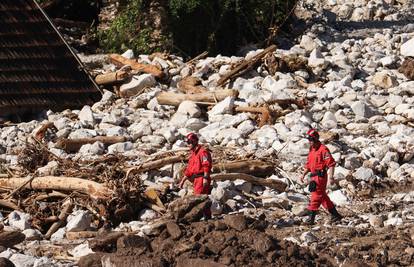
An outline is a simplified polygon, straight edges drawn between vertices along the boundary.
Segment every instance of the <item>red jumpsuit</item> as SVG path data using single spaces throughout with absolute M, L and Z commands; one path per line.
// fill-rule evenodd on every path
M 310 148 L 305 168 L 307 168 L 311 173 L 311 179 L 317 183 L 316 191 L 311 193 L 311 199 L 307 210 L 313 211 L 317 211 L 322 203 L 323 207 L 328 210 L 332 209 L 334 206 L 332 202 L 326 193 L 327 179 L 327 170 L 331 167 L 335 166 L 335 161 L 332 156 L 328 148 L 324 144 L 319 144 L 319 146 Z M 323 177 L 315 175 L 319 171 L 324 171 Z
M 195 195 L 206 194 L 210 194 L 210 185 L 211 181 L 209 176 L 207 186 L 203 186 L 203 177 L 204 173 L 210 174 L 212 166 L 212 161 L 210 152 L 200 145 L 197 145 L 191 152 L 187 167 L 185 170 L 185 176 L 190 177 L 194 175 L 198 175 L 195 177 L 193 182 L 194 192 Z

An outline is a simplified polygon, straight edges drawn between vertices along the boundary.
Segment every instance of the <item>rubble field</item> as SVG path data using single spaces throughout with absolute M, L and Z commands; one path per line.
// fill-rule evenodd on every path
M 0 266 L 34 267 L 53 266 L 396 266 L 414 266 L 414 86 L 413 75 L 414 41 L 414 1 L 404 0 L 329 0 L 325 1 L 303 0 L 298 3 L 295 12 L 307 25 L 306 31 L 287 48 L 273 45 L 238 56 L 208 55 L 204 53 L 188 61 L 178 56 L 164 53 L 135 56 L 131 49 L 120 55 L 78 55 L 102 89 L 102 99 L 91 106 L 85 106 L 78 110 L 46 111 L 33 121 L 0 124 Z M 321 208 L 312 227 L 305 224 L 309 194 L 306 184 L 299 182 L 308 151 L 308 143 L 303 134 L 315 127 L 337 163 L 334 176 L 337 183 L 328 188 L 328 194 L 344 218 L 335 224 L 330 223 L 330 215 Z M 187 182 L 182 189 L 177 187 L 189 154 L 184 138 L 188 132 L 197 132 L 201 143 L 211 151 L 213 159 L 211 195 L 193 196 L 191 183 Z M 210 207 L 214 218 L 202 221 L 202 210 Z

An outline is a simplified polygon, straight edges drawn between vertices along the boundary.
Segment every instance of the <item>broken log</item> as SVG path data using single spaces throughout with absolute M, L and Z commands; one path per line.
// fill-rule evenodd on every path
M 25 235 L 22 233 L 18 231 L 13 231 L 11 232 L 1 232 L 0 235 L 0 246 L 8 248 L 12 247 L 24 241 L 25 239 Z
M 119 71 L 102 74 L 97 75 L 95 78 L 95 82 L 99 85 L 109 85 L 116 84 L 120 83 L 124 81 L 129 77 L 129 73 L 125 71 L 119 70 Z
M 241 63 L 232 70 L 227 74 L 218 80 L 217 85 L 220 86 L 224 85 L 227 81 L 232 80 L 236 78 L 252 68 L 265 56 L 269 53 L 275 51 L 276 49 L 276 45 L 271 45 L 271 46 L 265 49 L 261 52 L 249 60 Z
M 258 177 L 266 177 L 272 174 L 275 170 L 274 165 L 260 160 L 237 160 L 239 161 L 223 162 L 213 162 L 213 166 L 212 173 L 220 173 L 224 172 L 229 173 L 239 173 L 250 174 L 254 175 Z
M 25 184 L 24 188 L 28 189 L 39 190 L 49 190 L 70 191 L 74 191 L 83 193 L 88 195 L 95 199 L 107 199 L 111 197 L 112 192 L 106 187 L 102 184 L 92 181 L 84 179 L 72 177 L 65 177 L 47 176 L 42 177 L 36 177 L 29 183 Z M 0 178 L 0 188 L 11 188 L 13 189 L 19 187 L 29 179 L 32 178 Z
M 266 124 L 271 122 L 271 114 L 270 110 L 267 106 L 259 107 L 254 107 L 246 106 L 248 107 L 239 106 L 235 108 L 235 111 L 240 112 L 261 113 L 259 124 L 259 127 L 261 127 L 265 125 Z
M 98 141 L 101 142 L 106 145 L 111 145 L 117 143 L 124 142 L 126 141 L 126 137 L 122 136 L 96 136 L 98 137 L 86 138 L 74 139 L 62 138 L 58 139 L 56 143 L 56 148 L 59 148 L 64 150 L 69 153 L 73 152 L 77 152 L 83 145 L 88 144 L 92 144 Z
M 234 97 L 238 97 L 238 91 L 231 89 L 227 89 L 225 90 L 218 90 L 201 93 L 193 94 L 186 94 L 170 92 L 162 92 L 157 95 L 157 100 L 159 104 L 163 105 L 167 105 L 178 106 L 184 101 L 188 100 L 196 102 L 216 102 L 224 100 L 228 96 Z
M 187 94 L 192 94 L 203 93 L 208 92 L 208 89 L 205 87 L 201 85 L 201 81 L 199 78 L 191 76 L 188 76 L 178 82 L 177 87 L 180 92 Z
M 66 232 L 66 238 L 69 240 L 75 240 L 82 239 L 93 238 L 97 236 L 97 232 L 95 231 L 82 231 L 78 232 Z
M 255 185 L 259 185 L 268 187 L 278 191 L 279 192 L 284 192 L 287 186 L 288 185 L 283 182 L 278 180 L 270 179 L 259 178 L 254 176 L 243 173 L 225 173 L 221 174 L 215 174 L 211 175 L 211 179 L 217 181 L 223 181 L 228 180 L 233 181 L 239 179 L 241 179 L 251 183 Z
M 187 156 L 184 154 L 178 154 L 180 155 L 176 155 L 169 157 L 144 163 L 138 166 L 130 167 L 123 171 L 126 171 L 126 177 L 128 177 L 130 173 L 139 173 L 146 172 L 150 170 L 154 170 L 162 167 L 166 165 L 177 163 L 185 160 Z
M 164 79 L 165 75 L 160 69 L 154 66 L 146 64 L 142 64 L 135 61 L 136 60 L 128 59 L 118 54 L 112 54 L 108 56 L 110 59 L 114 64 L 124 66 L 122 65 L 127 65 L 131 66 L 132 69 L 135 70 L 146 73 L 151 74 L 155 77 L 159 79 Z
M 56 222 L 52 224 L 52 225 L 47 232 L 45 236 L 45 239 L 50 239 L 50 238 L 59 228 L 63 226 L 66 221 L 67 218 L 72 211 L 74 205 L 73 205 L 72 201 L 69 201 L 63 204 L 64 207 L 58 217 L 59 220 Z
M 1 200 L 0 198 L 0 206 L 13 210 L 20 210 L 20 208 L 15 204 L 11 202 L 6 200 Z

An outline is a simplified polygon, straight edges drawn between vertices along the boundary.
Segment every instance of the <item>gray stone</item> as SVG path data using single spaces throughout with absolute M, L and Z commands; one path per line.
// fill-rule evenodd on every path
M 130 82 L 122 84 L 120 87 L 120 95 L 123 97 L 128 97 L 133 96 L 141 92 L 144 88 L 148 87 L 152 87 L 156 85 L 156 81 L 154 77 L 150 74 L 144 74 L 137 76 L 133 76 Z
M 398 226 L 403 224 L 403 222 L 402 218 L 396 217 L 392 218 L 390 218 L 384 222 L 384 226 Z
M 308 214 L 308 210 L 306 205 L 302 205 L 298 204 L 300 205 L 293 205 L 291 210 L 294 215 L 297 216 L 303 216 L 307 214 Z
M 311 53 L 308 59 L 308 64 L 310 67 L 317 68 L 325 68 L 329 63 L 323 56 L 319 48 L 315 48 Z
M 154 211 L 151 209 L 145 209 L 141 210 L 138 216 L 141 221 L 151 221 L 157 218 L 158 218 L 158 214 Z
M 81 123 L 84 127 L 92 127 L 95 125 L 96 121 L 93 113 L 90 107 L 86 105 L 87 106 L 84 106 L 80 112 L 79 111 L 78 117 Z
M 83 256 L 85 256 L 94 253 L 90 247 L 89 247 L 88 243 L 83 243 L 85 244 L 81 244 L 68 251 L 74 258 L 78 260 L 79 259 Z
M 237 128 L 240 132 L 243 137 L 247 136 L 255 130 L 255 126 L 254 123 L 250 120 L 246 120 L 238 125 Z
M 42 236 L 41 232 L 35 229 L 27 229 L 22 232 L 26 237 L 25 240 L 28 241 L 41 240 L 43 236 Z
M 192 101 L 183 101 L 179 106 L 177 110 L 179 113 L 187 115 L 191 118 L 196 118 L 200 116 L 201 115 L 201 111 L 197 104 L 196 104 Z
M 128 127 L 128 131 L 131 135 L 134 140 L 135 140 L 142 137 L 143 136 L 152 134 L 152 130 L 148 121 L 145 120 L 138 123 L 134 123 Z
M 57 174 L 59 166 L 59 163 L 56 161 L 51 161 L 47 163 L 48 164 L 44 166 L 37 169 L 37 172 L 39 176 L 45 176 L 52 175 L 52 176 Z
M 10 213 L 8 217 L 8 222 L 10 226 L 18 229 L 22 231 L 30 228 L 30 223 L 31 217 L 29 214 L 22 212 L 18 211 L 14 211 Z
M 198 118 L 189 118 L 185 124 L 185 128 L 187 128 L 193 131 L 198 131 L 203 128 L 207 126 L 207 123 Z
M 35 263 L 36 259 L 35 257 L 23 254 L 18 253 L 14 253 L 9 259 L 16 267 L 33 267 Z
M 330 193 L 329 192 L 329 197 L 333 203 L 338 206 L 343 206 L 348 204 L 349 202 L 348 198 L 345 196 L 341 190 L 336 190 Z
M 63 240 L 65 237 L 66 232 L 66 228 L 65 227 L 61 227 L 63 228 L 59 228 L 54 234 L 53 233 L 50 239 L 52 242 L 59 241 Z
M 121 56 L 122 56 L 128 59 L 132 59 L 134 58 L 134 54 L 133 50 L 129 49 L 125 51 Z
M 98 141 L 92 144 L 86 144 L 81 147 L 79 151 L 80 154 L 97 155 L 101 155 L 104 153 L 105 149 L 105 147 L 103 143 Z
M 402 56 L 407 57 L 414 57 L 414 38 L 413 38 L 401 45 L 400 52 Z
M 311 232 L 305 232 L 300 236 L 300 240 L 304 241 L 302 242 L 310 243 L 317 242 L 318 240 L 318 238 Z
M 133 149 L 133 144 L 130 142 L 122 142 L 124 143 L 119 143 L 111 145 L 108 148 L 108 153 L 110 154 L 123 153 L 127 151 L 129 151 Z
M 361 101 L 355 101 L 351 106 L 351 108 L 355 115 L 360 116 L 366 118 L 373 116 L 373 112 L 372 111 L 368 106 L 367 104 Z
M 375 215 L 371 214 L 370 216 L 369 214 L 369 222 L 371 226 L 376 228 L 383 227 L 383 223 L 384 221 L 382 217 L 383 216 Z
M 87 129 L 79 129 L 72 132 L 70 133 L 68 138 L 70 139 L 74 139 L 89 138 L 97 136 L 97 132 L 95 130 Z
M 251 183 L 244 180 L 238 179 L 233 182 L 235 186 L 236 189 L 245 193 L 250 193 L 251 189 L 252 189 L 252 185 Z
M 368 181 L 373 178 L 375 177 L 374 174 L 373 170 L 368 168 L 363 167 L 359 167 L 353 175 L 355 179 L 364 181 Z
M 228 97 L 227 97 L 222 101 L 218 103 L 208 112 L 209 116 L 211 116 L 223 114 L 228 114 L 233 112 L 235 98 L 230 96 Z
M 72 213 L 72 214 L 68 216 L 66 228 L 67 232 L 77 232 L 87 230 L 90 226 L 92 217 L 89 211 L 77 210 Z
M 41 258 L 36 259 L 34 264 L 33 267 L 55 267 L 59 266 L 59 265 L 55 263 L 49 258 L 45 257 L 41 257 Z

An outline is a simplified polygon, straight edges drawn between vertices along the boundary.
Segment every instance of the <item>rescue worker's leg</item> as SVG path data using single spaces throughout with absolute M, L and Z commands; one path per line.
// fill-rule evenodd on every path
M 206 194 L 206 195 L 210 194 L 210 179 L 207 185 L 203 186 L 203 177 L 198 177 L 194 179 L 193 187 L 194 185 L 194 195 L 199 195 Z M 206 208 L 203 213 L 204 213 L 204 218 L 206 219 L 210 219 L 211 217 L 211 211 L 210 207 L 208 208 Z
M 329 211 L 332 217 L 331 220 L 331 222 L 336 222 L 341 220 L 342 218 L 343 217 L 339 214 L 334 205 L 325 191 L 322 198 L 322 206 Z
M 312 225 L 314 224 L 316 215 L 322 200 L 322 195 L 317 191 L 311 193 L 311 197 L 310 202 L 308 206 L 309 217 L 308 218 L 306 221 L 306 223 Z

